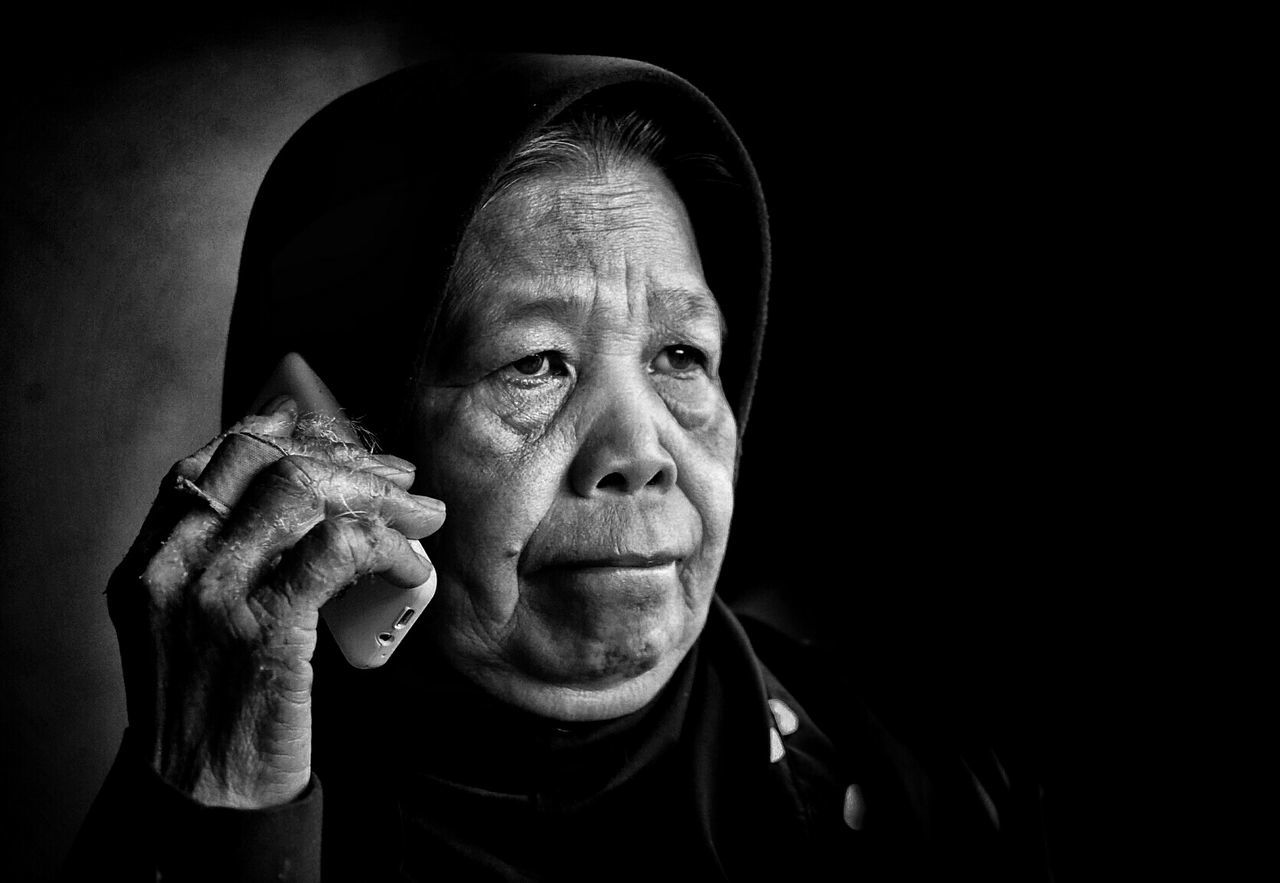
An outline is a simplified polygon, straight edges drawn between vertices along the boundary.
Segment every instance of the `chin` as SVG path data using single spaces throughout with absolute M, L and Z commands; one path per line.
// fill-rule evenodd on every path
M 659 622 L 646 630 L 631 628 L 624 634 L 586 639 L 561 635 L 559 640 L 532 639 L 515 658 L 515 666 L 487 671 L 483 676 L 487 688 L 505 701 L 541 716 L 566 721 L 587 721 L 614 718 L 636 711 L 652 700 L 672 676 L 700 632 L 701 622 L 676 621 Z
M 682 657 L 690 642 L 686 624 L 674 619 L 643 624 L 625 622 L 614 628 L 598 628 L 585 635 L 573 630 L 539 629 L 524 642 L 518 663 L 522 669 L 547 682 L 589 689 L 603 689 L 643 676 L 675 653 Z
M 552 683 L 517 672 L 507 672 L 486 686 L 504 700 L 527 711 L 552 719 L 567 721 L 594 721 L 611 719 L 637 711 L 653 699 L 670 679 L 687 652 L 687 647 L 678 653 L 666 656 L 640 674 L 626 677 L 614 675 L 603 681 L 568 684 Z
M 688 596 L 677 587 L 654 594 L 631 595 L 631 603 L 603 602 L 599 593 L 522 592 L 519 613 L 504 621 L 513 628 L 490 628 L 478 622 L 464 600 L 468 595 L 443 578 L 428 619 L 437 649 L 453 666 L 489 694 L 512 706 L 547 718 L 566 721 L 604 720 L 625 715 L 644 707 L 667 684 L 697 638 L 705 622 L 711 594 L 693 608 L 684 602 Z M 596 603 L 582 603 L 584 597 Z

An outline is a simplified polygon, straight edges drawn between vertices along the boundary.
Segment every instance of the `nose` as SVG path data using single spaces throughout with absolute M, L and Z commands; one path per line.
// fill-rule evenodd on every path
M 662 443 L 660 428 L 671 416 L 652 390 L 628 389 L 601 392 L 597 411 L 587 417 L 589 423 L 570 471 L 570 480 L 574 490 L 580 496 L 591 497 L 607 494 L 633 495 L 646 490 L 661 493 L 676 485 L 677 471 L 675 460 Z

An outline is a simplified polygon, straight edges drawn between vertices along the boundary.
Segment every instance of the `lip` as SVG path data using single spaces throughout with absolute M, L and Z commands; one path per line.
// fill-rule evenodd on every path
M 624 570 L 633 569 L 638 570 L 663 568 L 680 560 L 681 556 L 665 552 L 657 553 L 627 553 L 597 557 L 589 557 L 555 560 L 547 563 L 541 569 L 550 571 L 561 570 Z
M 679 557 L 667 554 L 622 554 L 596 558 L 576 558 L 547 565 L 530 575 L 537 586 L 549 591 L 559 604 L 569 604 L 575 615 L 581 615 L 584 609 L 596 609 L 593 605 L 623 603 L 632 612 L 658 604 L 676 592 L 680 580 Z M 574 606 L 584 604 L 586 608 Z

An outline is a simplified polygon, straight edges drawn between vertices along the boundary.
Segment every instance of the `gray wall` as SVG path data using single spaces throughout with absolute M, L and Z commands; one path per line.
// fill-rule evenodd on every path
M 78 72 L 56 85 L 9 83 L 14 106 L 4 140 L 3 295 L 0 299 L 0 433 L 5 507 L 0 543 L 5 585 L 0 593 L 0 666 L 4 716 L 3 787 L 9 880 L 52 876 L 111 762 L 125 723 L 117 649 L 102 593 L 110 571 L 125 552 L 168 465 L 217 433 L 222 357 L 243 233 L 255 191 L 274 153 L 303 121 L 335 96 L 403 64 L 395 34 L 378 24 L 327 25 L 264 37 L 210 37 L 181 51 Z
M 448 44 L 644 57 L 683 74 L 709 94 L 735 124 L 759 167 L 771 210 L 775 256 L 769 337 L 742 470 L 724 585 L 829 640 L 887 693 L 979 721 L 1025 725 L 1042 741 L 1051 811 L 1075 820 L 1089 800 L 1081 742 L 1103 663 L 1079 661 L 1128 588 L 1104 577 L 1125 510 L 1115 505 L 1115 445 L 1094 438 L 1123 439 L 1128 400 L 1114 390 L 1123 367 L 1096 316 L 1124 319 L 1126 293 L 1110 290 L 1095 240 L 1110 178 L 1100 160 L 1090 163 L 1064 131 L 1091 134 L 1097 105 L 1045 90 L 1061 66 L 1050 52 L 1050 77 L 1003 44 L 971 34 L 922 43 L 917 21 L 894 34 L 868 27 L 834 49 L 768 27 L 767 40 L 734 41 L 717 25 L 669 41 L 665 19 L 573 34 L 554 21 L 450 29 L 430 9 L 369 19 L 242 17 L 252 28 L 193 9 L 185 21 L 76 21 L 73 42 L 62 22 L 7 31 L 11 50 L 0 55 L 4 129 L 0 159 L 0 446 L 0 645 L 6 857 L 10 877 L 46 879 L 54 873 L 115 752 L 125 720 L 116 645 L 102 593 L 169 464 L 216 433 L 222 354 L 243 230 L 255 191 L 273 155 L 299 124 L 336 95 Z

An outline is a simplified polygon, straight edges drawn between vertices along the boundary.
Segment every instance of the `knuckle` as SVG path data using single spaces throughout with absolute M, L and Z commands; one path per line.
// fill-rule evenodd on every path
M 331 519 L 324 520 L 313 532 L 314 540 L 318 545 L 328 548 L 340 549 L 350 542 L 346 535 L 352 530 L 352 526 L 347 519 Z
M 335 464 L 346 466 L 360 463 L 366 455 L 363 449 L 349 443 L 333 440 L 326 437 L 306 436 L 294 441 L 299 453 L 309 457 L 325 460 Z
M 132 578 L 127 577 L 124 573 L 119 574 L 119 583 L 121 587 L 128 586 L 138 593 L 155 601 L 166 595 L 174 588 L 172 579 L 155 565 L 153 560 L 142 573 Z M 113 582 L 117 581 L 113 576 Z
M 370 547 L 373 541 L 366 524 L 360 518 L 341 518 L 334 521 L 339 526 L 336 537 L 341 544 L 342 552 L 345 559 L 350 561 L 358 570 L 368 556 Z
M 198 591 L 187 607 L 187 619 L 189 627 L 193 628 L 195 634 L 208 637 L 217 645 L 238 646 L 249 646 L 261 636 L 263 629 L 259 618 L 249 604 L 234 596 L 214 590 Z
M 288 563 L 278 571 L 277 586 L 285 597 L 307 596 L 320 587 L 347 584 L 357 575 L 365 541 L 359 525 L 350 520 L 330 518 L 318 523 L 299 543 L 288 556 Z
M 193 480 L 198 476 L 201 468 L 200 461 L 194 454 L 183 458 L 173 464 L 162 481 L 162 491 L 173 487 L 180 479 L 185 478 Z
M 160 503 L 178 496 L 180 487 L 184 481 L 196 481 L 204 470 L 205 460 L 198 455 L 194 454 L 175 462 L 161 480 L 158 491 L 156 502 Z
M 309 511 L 322 507 L 322 473 L 317 460 L 293 455 L 289 455 L 275 461 L 263 478 L 266 492 L 270 495 L 281 495 L 297 503 L 303 503 Z
M 309 490 L 315 490 L 318 481 L 313 460 L 294 454 L 290 454 L 275 462 L 274 474 L 291 485 Z
M 280 584 L 285 596 L 294 597 L 301 595 L 308 586 L 320 583 L 327 575 L 330 568 L 322 564 L 315 557 L 304 557 L 298 561 L 296 567 L 283 576 Z
M 134 579 L 121 572 L 120 586 L 130 586 L 154 600 L 162 598 L 179 588 L 183 574 L 176 569 L 166 556 L 158 555 L 148 561 L 140 574 Z
M 193 597 L 196 609 L 204 620 L 216 619 L 225 611 L 224 592 L 224 586 L 221 580 L 215 575 L 206 571 L 195 582 Z
M 171 485 L 181 478 L 192 480 L 197 479 L 216 451 L 227 439 L 229 433 L 222 433 L 212 439 L 197 451 L 182 458 L 172 465 L 165 480 L 167 485 Z
M 328 520 L 326 524 L 331 526 L 331 545 L 354 572 L 361 572 L 367 568 L 370 560 L 374 557 L 379 538 L 371 523 L 361 516 L 347 516 Z

